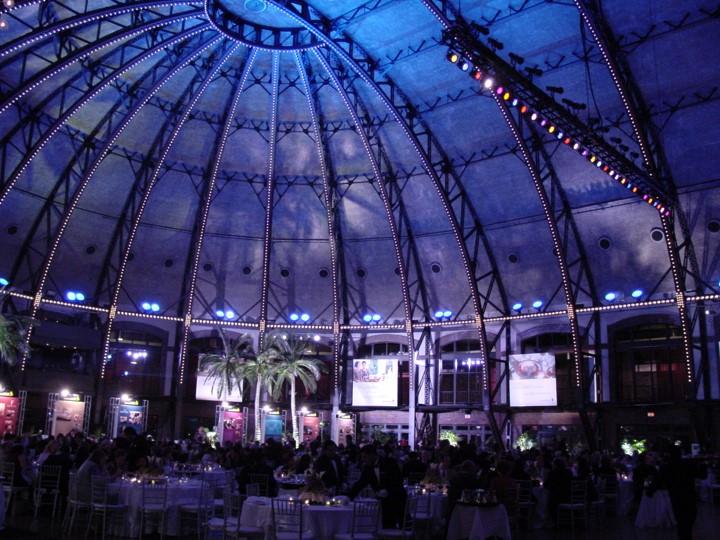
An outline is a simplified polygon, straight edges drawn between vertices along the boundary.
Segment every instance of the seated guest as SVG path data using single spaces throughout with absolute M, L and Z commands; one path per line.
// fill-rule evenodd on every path
M 334 441 L 328 439 L 323 444 L 322 453 L 315 461 L 313 467 L 314 471 L 321 476 L 321 480 L 332 495 L 339 494 L 342 485 L 342 481 L 344 474 L 344 467 L 337 453 L 337 447 Z
M 457 501 L 461 499 L 464 490 L 474 491 L 481 488 L 481 482 L 477 476 L 477 470 L 475 464 L 470 460 L 466 460 L 460 465 L 458 473 L 454 475 L 449 484 L 448 489 L 448 498 L 449 508 L 452 509 Z
M 571 472 L 566 465 L 566 461 L 564 457 L 556 457 L 553 462 L 553 467 L 547 475 L 543 486 L 548 493 L 548 515 L 554 517 L 557 513 L 557 508 L 560 503 L 569 503 L 571 498 L 571 492 L 573 476 Z
M 420 460 L 420 454 L 412 450 L 408 455 L 408 459 L 402 468 L 402 474 L 403 478 L 414 484 L 421 480 L 425 475 L 429 466 Z
M 107 453 L 101 449 L 96 449 L 84 462 L 77 471 L 78 496 L 79 500 L 85 502 L 90 502 L 92 490 L 92 476 L 107 476 Z
M 508 515 L 515 515 L 517 508 L 517 496 L 514 490 L 517 488 L 517 482 L 509 476 L 510 468 L 510 464 L 504 460 L 500 460 L 496 467 L 496 475 L 490 480 L 489 489 L 495 496 L 498 502 L 504 505 Z

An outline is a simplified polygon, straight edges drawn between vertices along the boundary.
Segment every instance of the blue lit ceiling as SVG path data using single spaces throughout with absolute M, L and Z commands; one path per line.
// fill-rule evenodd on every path
M 170 1 L 16 1 L 3 9 L 0 37 L 0 120 L 2 193 L 0 200 L 0 274 L 36 308 L 70 291 L 84 291 L 86 305 L 142 314 L 144 301 L 158 303 L 158 314 L 180 319 L 213 319 L 217 309 L 232 311 L 240 323 L 289 322 L 290 313 L 309 313 L 311 325 L 362 325 L 365 313 L 377 313 L 389 324 L 434 320 L 437 310 L 451 312 L 447 320 L 490 319 L 512 314 L 512 304 L 543 300 L 542 310 L 566 310 L 569 305 L 598 306 L 611 289 L 627 299 L 636 287 L 646 291 L 640 301 L 661 299 L 678 290 L 712 292 L 718 278 L 718 217 L 720 25 L 718 3 L 698 1 L 521 1 L 317 0 L 306 2 L 246 0 Z M 497 77 L 489 91 L 447 59 L 449 29 L 464 30 L 463 52 Z M 539 124 L 550 113 L 561 120 L 557 127 L 615 159 L 616 178 Z M 639 176 L 674 209 L 670 218 L 619 182 L 619 173 Z M 679 261 L 691 270 L 673 274 L 665 233 L 669 231 L 693 252 L 679 250 Z M 535 122 L 512 103 L 520 94 L 541 113 Z

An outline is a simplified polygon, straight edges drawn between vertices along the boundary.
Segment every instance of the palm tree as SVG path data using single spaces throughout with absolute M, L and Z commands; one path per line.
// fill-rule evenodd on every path
M 254 409 L 255 431 L 254 441 L 261 441 L 260 414 L 260 401 L 262 389 L 267 382 L 269 376 L 273 368 L 273 360 L 269 350 L 266 348 L 263 352 L 251 358 L 247 358 L 241 365 L 238 373 L 252 385 L 255 385 L 255 405 Z
M 11 369 L 14 365 L 18 358 L 29 354 L 30 348 L 26 342 L 26 336 L 30 327 L 39 325 L 39 321 L 34 318 L 16 315 L 4 315 L 0 312 L 0 363 L 3 372 L 6 372 L 11 381 L 11 386 L 15 386 L 12 380 L 13 374 Z
M 268 340 L 267 352 L 272 358 L 274 364 L 267 381 L 268 390 L 276 402 L 280 397 L 284 386 L 288 382 L 290 389 L 290 400 L 293 438 L 297 447 L 300 441 L 296 411 L 296 382 L 299 378 L 307 393 L 315 392 L 317 388 L 317 381 L 325 370 L 324 364 L 319 360 L 304 357 L 307 341 L 296 336 L 288 336 L 273 333 Z
M 223 328 L 219 328 L 223 346 L 223 352 L 206 354 L 202 358 L 200 362 L 200 371 L 206 374 L 206 380 L 213 378 L 212 389 L 216 390 L 218 399 L 226 398 L 236 387 L 241 394 L 244 376 L 242 367 L 244 362 L 252 360 L 255 356 L 252 344 L 252 338 L 247 335 L 242 335 L 236 339 L 231 339 Z

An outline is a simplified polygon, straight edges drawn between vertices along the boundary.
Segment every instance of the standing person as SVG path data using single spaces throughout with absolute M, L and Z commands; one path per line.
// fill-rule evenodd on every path
M 364 487 L 369 486 L 374 490 L 381 503 L 383 528 L 396 528 L 403 523 L 403 516 L 405 509 L 406 491 L 403 485 L 403 480 L 400 467 L 396 460 L 386 457 L 380 458 L 374 445 L 370 444 L 361 447 L 360 456 L 363 465 L 360 477 L 350 488 L 350 497 L 354 499 Z
M 689 459 L 682 459 L 682 452 L 680 446 L 671 446 L 669 452 L 669 459 L 668 463 L 661 465 L 659 476 L 669 495 L 673 511 L 677 524 L 677 531 L 679 540 L 692 540 L 692 532 L 697 513 L 697 499 L 695 485 L 695 480 L 708 477 L 706 471 Z

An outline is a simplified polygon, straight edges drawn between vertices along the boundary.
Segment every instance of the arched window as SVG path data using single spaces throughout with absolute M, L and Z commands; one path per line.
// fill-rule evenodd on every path
M 480 342 L 476 339 L 459 339 L 441 346 L 441 352 L 438 400 L 438 404 L 479 405 L 483 404 L 483 371 L 488 368 L 482 362 L 480 356 Z M 489 373 L 489 382 L 491 390 L 496 384 L 497 374 L 491 359 Z
M 643 402 L 654 401 L 668 401 L 686 398 L 685 369 L 685 359 L 681 327 L 667 323 L 646 323 L 619 329 L 611 334 L 611 364 L 614 368 L 613 399 L 619 401 Z

